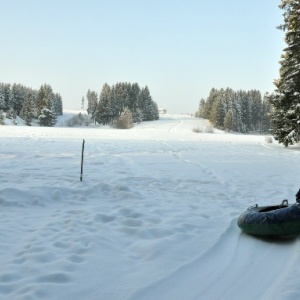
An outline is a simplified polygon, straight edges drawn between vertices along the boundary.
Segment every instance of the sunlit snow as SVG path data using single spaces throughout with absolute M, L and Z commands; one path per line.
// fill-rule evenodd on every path
M 142 123 L 129 130 L 117 130 L 109 127 L 97 126 L 71 128 L 57 126 L 52 128 L 32 126 L 8 125 L 0 127 L 0 240 L 0 299 L 103 299 L 107 300 L 140 299 L 179 300 L 202 299 L 299 299 L 300 238 L 296 237 L 285 239 L 263 239 L 242 234 L 236 223 L 238 215 L 249 206 L 257 203 L 261 205 L 280 204 L 286 197 L 292 204 L 300 185 L 299 145 L 286 148 L 274 142 L 269 144 L 263 135 L 249 135 L 233 134 L 215 130 L 213 134 L 192 132 L 195 127 L 205 127 L 207 121 L 180 115 L 164 115 L 159 121 Z M 83 138 L 85 142 L 83 179 L 80 183 L 80 163 Z M 57 122 L 62 126 L 67 114 Z

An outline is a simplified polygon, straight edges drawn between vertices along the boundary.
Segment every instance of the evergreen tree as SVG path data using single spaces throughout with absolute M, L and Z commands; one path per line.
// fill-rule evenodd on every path
M 5 111 L 6 109 L 6 112 L 9 108 L 10 110 L 9 102 L 10 104 L 10 84 L 4 84 L 4 98 L 6 105 Z
M 29 127 L 31 124 L 32 120 L 34 116 L 34 112 L 33 105 L 34 105 L 33 100 L 33 92 L 28 92 L 25 99 L 20 115 L 25 121 L 25 122 Z
M 153 120 L 159 120 L 159 109 L 157 103 L 154 101 L 152 101 L 152 106 L 153 116 Z
M 226 88 L 225 93 L 225 116 L 229 110 L 233 110 L 234 103 L 235 99 L 235 92 L 230 88 Z
M 52 111 L 53 110 L 54 94 L 50 85 L 45 84 L 41 86 L 37 94 L 36 105 L 36 114 L 38 118 L 42 113 L 42 111 L 45 107 L 46 108 Z
M 10 100 L 9 102 L 10 96 L 10 84 L 6 84 L 2 83 L 0 85 L 0 89 L 2 92 L 2 96 L 4 100 L 5 106 L 4 104 L 3 111 L 7 111 L 10 107 L 9 104 Z
M 46 107 L 44 107 L 41 111 L 41 113 L 38 118 L 38 119 L 40 126 L 45 126 L 50 127 L 54 126 L 56 122 L 56 118 L 55 115 L 52 110 L 51 110 Z
M 95 120 L 95 118 L 98 102 L 98 97 L 96 92 L 92 91 L 89 89 L 87 93 L 87 99 L 88 103 L 87 112 L 91 117 L 92 120 Z M 96 124 L 96 121 L 95 122 Z
M 242 132 L 243 125 L 242 121 L 241 104 L 240 99 L 237 94 L 238 93 L 234 93 L 233 104 L 232 102 L 233 120 L 233 130 L 238 132 Z
M 248 94 L 249 100 L 251 104 L 251 130 L 254 131 L 259 131 L 261 130 L 262 114 L 262 100 L 261 93 L 257 90 L 252 90 L 248 92 Z
M 225 107 L 224 106 L 223 100 L 221 97 L 217 97 L 217 98 L 213 104 L 211 109 L 209 121 L 216 127 L 222 129 L 224 124 Z
M 133 121 L 134 123 L 138 123 L 142 121 L 142 113 L 140 109 L 139 108 L 138 101 L 138 97 L 140 93 L 141 90 L 138 84 L 136 83 L 135 83 L 131 85 L 129 92 L 129 99 L 130 99 L 128 108 L 129 108 L 132 113 Z
M 263 97 L 262 110 L 261 127 L 261 131 L 263 132 L 267 132 L 269 131 L 271 127 L 271 123 L 269 115 L 270 115 L 272 107 L 271 108 L 271 103 L 270 103 L 268 94 L 265 94 L 264 99 Z
M 146 85 L 145 88 L 142 88 L 138 98 L 139 100 L 139 107 L 142 113 L 142 120 L 145 121 L 149 121 L 156 120 L 159 118 L 159 114 L 157 105 L 155 102 L 154 103 L 150 94 L 149 88 Z
M 205 100 L 206 99 L 202 98 L 201 99 L 199 103 L 198 111 L 196 112 L 195 117 L 202 118 L 204 118 L 205 101 Z
M 251 105 L 250 105 L 248 96 L 246 91 L 240 90 L 237 93 L 241 109 L 241 121 L 242 125 L 241 132 L 244 133 L 250 132 L 249 131 L 251 127 Z
M 112 118 L 113 119 L 121 114 L 119 114 L 118 106 L 116 100 L 116 92 L 114 84 L 110 89 L 109 98 L 110 107 Z
M 85 100 L 83 95 L 81 102 L 81 110 L 84 111 L 84 106 Z
M 232 131 L 234 127 L 234 118 L 233 111 L 230 109 L 226 114 L 224 121 L 224 128 L 228 131 Z
M 218 96 L 218 91 L 214 88 L 212 88 L 208 97 L 206 100 L 205 106 L 203 114 L 203 117 L 207 119 L 210 119 L 210 114 L 212 110 L 212 107 Z
M 110 86 L 106 83 L 105 83 L 100 94 L 99 102 L 96 109 L 95 117 L 95 121 L 101 124 L 105 125 L 111 123 L 114 118 L 112 105 L 111 100 L 111 90 Z
M 9 97 L 9 107 L 11 108 L 19 115 L 20 112 L 22 108 L 24 99 L 24 90 L 20 84 L 13 84 L 10 90 Z
M 118 83 L 115 85 L 114 94 L 114 104 L 116 116 L 120 116 L 123 111 L 124 111 L 125 107 L 125 101 L 124 101 L 126 98 L 126 91 L 125 87 L 123 83 Z
M 271 115 L 272 125 L 272 132 L 275 139 L 286 146 L 291 145 L 300 141 L 300 0 L 282 0 L 281 4 L 279 7 L 284 10 L 283 16 L 284 18 L 284 24 L 278 27 L 285 32 L 285 40 L 287 47 L 283 50 L 284 53 L 280 62 L 280 78 L 275 81 L 276 90 L 270 97 L 270 101 L 273 107 Z
M 63 115 L 63 105 L 61 95 L 57 93 L 55 93 L 53 97 L 53 109 L 54 111 L 56 116 Z
M 4 125 L 4 115 L 2 110 L 0 110 L 0 125 Z
M 0 85 L 0 110 L 3 110 L 4 111 L 6 107 L 5 99 L 4 90 L 2 87 L 2 85 Z

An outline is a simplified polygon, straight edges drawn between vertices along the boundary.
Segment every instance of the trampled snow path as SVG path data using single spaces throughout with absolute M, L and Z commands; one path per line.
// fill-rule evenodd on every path
M 171 116 L 156 122 L 143 123 L 126 132 L 109 128 L 45 128 L 14 126 L 0 126 L 0 264 L 0 299 L 155 299 L 242 299 L 271 299 L 299 299 L 300 293 L 298 286 L 300 255 L 299 238 L 279 240 L 258 239 L 242 234 L 236 225 L 237 216 L 249 206 L 258 203 L 262 205 L 279 203 L 286 197 L 292 202 L 299 187 L 299 147 L 284 148 L 276 144 L 266 144 L 263 136 L 225 134 L 218 131 L 213 134 L 197 134 L 192 131 L 193 127 L 202 126 L 203 120 Z M 84 137 L 86 141 L 83 182 L 79 181 L 81 143 Z
M 292 237 L 284 239 L 259 238 L 255 239 L 239 232 L 236 225 L 236 219 L 234 219 L 228 228 L 214 245 L 204 254 L 195 260 L 177 270 L 172 274 L 166 278 L 157 282 L 137 292 L 130 300 L 141 299 L 159 299 L 163 300 L 172 299 L 258 299 L 279 299 L 280 295 L 282 291 L 289 293 L 283 289 L 285 285 L 286 277 L 295 264 L 299 262 L 299 239 Z M 273 259 L 275 251 L 277 258 Z

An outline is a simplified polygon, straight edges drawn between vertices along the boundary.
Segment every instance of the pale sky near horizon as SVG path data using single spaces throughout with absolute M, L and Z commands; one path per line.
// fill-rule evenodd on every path
M 184 0 L 46 0 L 0 0 L 0 31 L 1 35 L 0 60 L 0 83 L 19 83 L 37 90 L 44 83 L 50 84 L 54 91 L 61 94 L 65 109 L 80 109 L 82 96 L 85 96 L 88 89 L 94 90 L 99 94 L 105 81 L 110 85 L 119 82 L 137 82 L 141 87 L 148 85 L 153 100 L 159 105 L 174 113 L 194 113 L 197 109 L 201 98 L 206 99 L 212 88 L 231 88 L 235 90 L 243 90 L 258 89 L 263 94 L 274 90 L 273 80 L 279 77 L 279 62 L 284 46 L 284 32 L 275 28 L 283 22 L 282 11 L 278 7 L 280 0 Z

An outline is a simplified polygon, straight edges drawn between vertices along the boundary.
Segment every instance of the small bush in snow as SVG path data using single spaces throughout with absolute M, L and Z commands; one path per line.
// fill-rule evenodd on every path
M 194 127 L 193 130 L 193 132 L 198 133 L 202 133 L 203 132 L 202 128 L 198 127 Z
M 133 119 L 131 111 L 127 108 L 125 108 L 125 109 L 120 116 L 121 117 L 116 118 L 113 122 L 113 127 L 119 129 L 129 129 L 133 127 Z
M 266 135 L 265 140 L 267 143 L 272 143 L 273 142 L 273 138 L 269 136 L 267 136 Z
M 205 127 L 195 127 L 193 128 L 193 132 L 198 133 L 214 133 L 214 129 L 212 125 L 210 124 L 209 124 Z
M 205 132 L 208 133 L 214 133 L 214 129 L 212 125 L 210 124 L 205 127 Z

